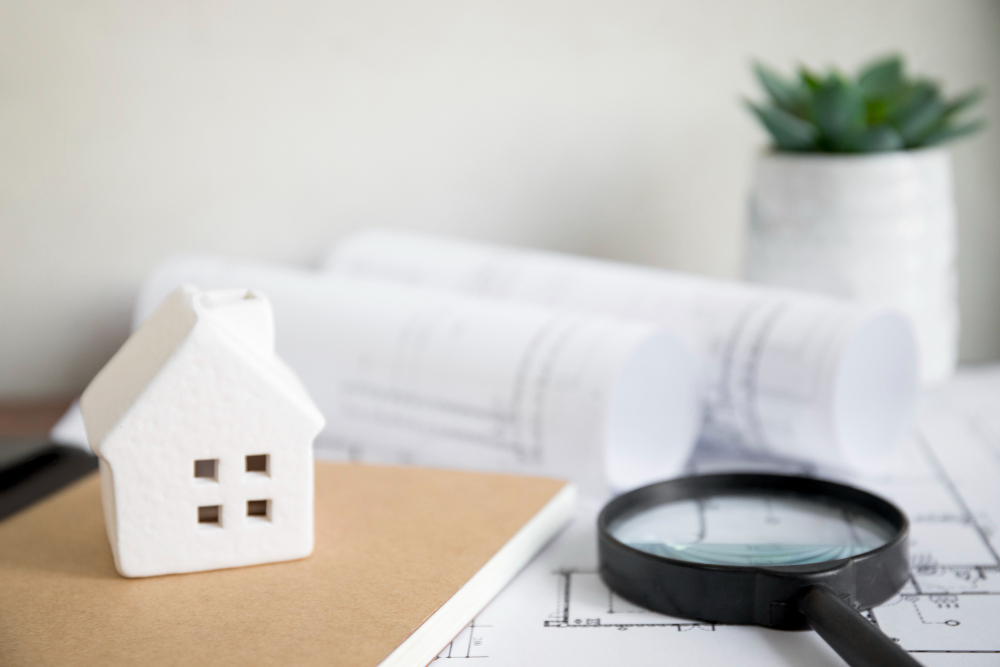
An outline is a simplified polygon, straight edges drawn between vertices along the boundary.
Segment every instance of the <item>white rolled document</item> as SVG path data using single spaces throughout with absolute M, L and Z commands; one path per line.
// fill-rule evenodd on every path
M 600 493 L 631 488 L 679 473 L 696 440 L 701 417 L 695 358 L 675 336 L 651 325 L 520 304 L 500 302 L 380 282 L 328 276 L 304 270 L 215 258 L 178 256 L 158 266 L 143 285 L 136 307 L 135 324 L 142 322 L 179 284 L 191 283 L 203 289 L 247 287 L 267 295 L 275 311 L 277 352 L 302 380 L 328 422 L 316 443 L 317 455 L 359 460 L 556 475 L 574 480 L 585 492 Z
M 914 418 L 918 379 L 915 339 L 909 322 L 897 313 L 823 296 L 705 278 L 609 262 L 410 233 L 379 231 L 358 234 L 335 246 L 324 267 L 332 275 L 372 278 L 511 302 L 528 303 L 626 320 L 648 322 L 671 331 L 697 349 L 706 362 L 704 437 L 758 452 L 868 470 L 883 468 L 893 448 L 906 434 Z

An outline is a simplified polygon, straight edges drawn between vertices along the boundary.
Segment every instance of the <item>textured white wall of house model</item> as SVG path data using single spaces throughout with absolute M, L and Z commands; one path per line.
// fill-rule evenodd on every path
M 151 3 L 5 0 L 0 6 L 0 400 L 78 392 L 125 337 L 133 294 L 143 274 L 168 253 L 192 249 L 308 264 L 345 232 L 367 224 L 394 224 L 630 260 L 725 276 L 740 274 L 745 203 L 753 157 L 766 139 L 740 106 L 740 95 L 757 93 L 747 66 L 754 55 L 788 69 L 798 61 L 852 67 L 870 55 L 899 48 L 918 69 L 944 80 L 951 91 L 982 83 L 993 92 L 980 111 L 992 121 L 989 131 L 955 148 L 961 231 L 963 356 L 971 361 L 1000 355 L 1000 4 L 994 1 L 847 0 L 839 3 L 768 1 L 545 0 L 488 2 L 378 0 L 305 2 L 191 0 Z

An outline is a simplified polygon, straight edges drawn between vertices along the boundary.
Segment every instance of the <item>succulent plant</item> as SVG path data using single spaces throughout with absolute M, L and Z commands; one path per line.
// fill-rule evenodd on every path
M 770 134 L 777 150 L 803 152 L 871 152 L 901 150 L 933 145 L 973 133 L 983 126 L 983 121 L 961 122 L 958 117 L 981 98 L 981 90 L 974 90 L 949 100 L 945 99 L 938 85 L 923 78 L 906 78 L 902 59 L 895 55 L 878 59 L 862 67 L 857 76 L 851 79 L 834 70 L 824 76 L 801 66 L 796 80 L 789 80 L 759 62 L 754 65 L 755 74 L 770 98 L 761 105 L 747 100 L 748 105 Z

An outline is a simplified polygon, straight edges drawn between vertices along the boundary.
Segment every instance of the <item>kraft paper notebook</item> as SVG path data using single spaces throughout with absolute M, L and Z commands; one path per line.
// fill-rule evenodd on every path
M 572 516 L 575 495 L 572 485 L 550 479 L 427 469 L 316 463 L 316 541 L 313 555 L 304 560 L 234 569 L 137 579 L 122 579 L 115 570 L 104 526 L 98 475 L 92 475 L 0 523 L 0 662 L 5 665 L 385 665 L 426 665 Z

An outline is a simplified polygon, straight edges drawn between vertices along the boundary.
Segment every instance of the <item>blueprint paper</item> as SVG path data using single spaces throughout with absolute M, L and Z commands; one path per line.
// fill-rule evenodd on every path
M 679 340 L 651 325 L 412 288 L 385 282 L 330 277 L 306 270 L 208 257 L 179 256 L 162 263 L 146 280 L 137 301 L 135 320 L 138 325 L 177 286 L 188 281 L 204 289 L 246 287 L 267 295 L 275 311 L 277 352 L 302 380 L 326 418 L 327 426 L 316 442 L 317 456 L 326 458 L 550 475 L 568 479 L 596 493 L 632 488 L 679 472 L 695 443 L 700 416 L 693 359 Z
M 901 315 L 831 298 L 576 257 L 421 235 L 385 231 L 357 234 L 334 247 L 324 267 L 329 273 L 392 281 L 508 301 L 532 303 L 573 311 L 650 322 L 674 332 L 702 355 L 705 363 L 705 439 L 738 444 L 752 452 L 805 457 L 815 462 L 866 469 L 884 464 L 912 421 L 917 389 L 916 349 L 911 327 Z
M 911 520 L 911 577 L 901 593 L 868 613 L 869 618 L 923 664 L 977 667 L 1000 663 L 1000 366 L 961 372 L 957 378 L 927 398 L 921 408 L 916 432 L 895 454 L 889 474 L 840 477 L 837 481 L 852 483 L 896 501 Z M 785 632 L 758 628 L 705 624 L 665 616 L 637 607 L 608 591 L 597 574 L 595 522 L 600 501 L 582 500 L 575 523 L 530 564 L 439 657 L 438 662 L 475 657 L 482 667 L 526 667 L 570 664 L 580 667 L 659 667 L 666 664 L 766 666 L 845 664 L 814 632 Z M 792 461 L 733 460 L 732 452 L 713 447 L 699 447 L 689 465 L 690 471 L 706 473 L 748 469 L 796 473 L 808 472 Z

